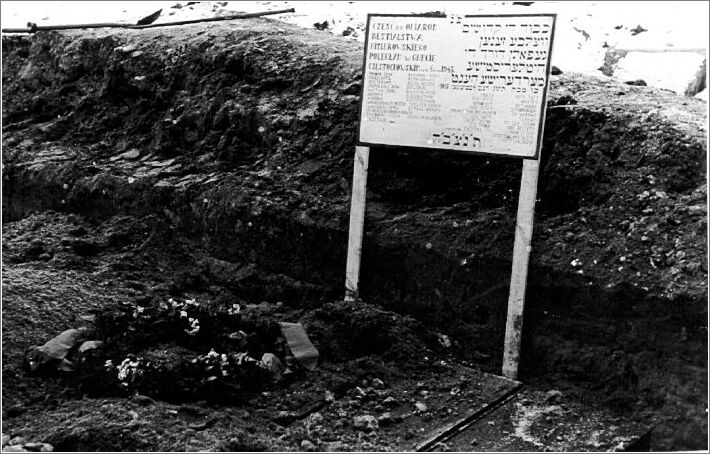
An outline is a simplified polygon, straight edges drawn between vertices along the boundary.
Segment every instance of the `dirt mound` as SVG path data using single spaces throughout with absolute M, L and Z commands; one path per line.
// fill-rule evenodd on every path
M 177 35 L 174 30 L 47 34 L 4 40 L 5 185 L 4 210 L 9 219 L 20 218 L 31 209 L 65 209 L 101 217 L 116 211 L 141 215 L 156 213 L 213 244 L 234 244 L 218 258 L 232 260 L 237 256 L 254 255 L 268 268 L 308 282 L 334 283 L 336 274 L 321 275 L 321 269 L 340 266 L 344 253 L 342 244 L 347 218 L 351 154 L 357 125 L 360 50 L 358 44 L 266 21 L 253 21 L 250 25 L 194 26 Z M 540 179 L 538 229 L 542 253 L 532 258 L 568 271 L 574 259 L 582 260 L 585 276 L 602 278 L 605 283 L 628 282 L 670 294 L 702 291 L 692 286 L 706 273 L 692 245 L 679 261 L 690 265 L 688 279 L 669 278 L 667 257 L 677 254 L 682 243 L 697 244 L 704 255 L 704 165 L 706 158 L 703 103 L 651 89 L 565 74 L 553 78 Z M 432 210 L 438 224 L 469 225 L 478 218 L 490 224 L 499 212 L 507 225 L 514 216 L 520 163 L 509 159 L 456 157 L 441 153 L 374 151 L 369 188 L 371 228 L 389 230 L 381 242 L 387 242 L 394 231 L 421 236 L 396 216 Z M 252 235 L 283 239 L 283 228 L 307 236 L 290 257 L 270 255 L 267 247 L 257 251 L 237 251 L 239 238 Z M 493 255 L 507 258 L 512 238 L 507 228 L 499 237 L 487 230 L 468 237 L 457 260 L 495 244 Z M 643 251 L 631 266 L 614 266 L 618 257 L 573 257 L 564 245 L 579 238 L 589 239 L 585 250 L 599 249 Z M 327 238 L 328 248 L 308 247 L 306 239 Z M 622 244 L 607 244 L 611 232 L 626 234 Z M 304 255 L 318 259 L 296 268 L 292 263 Z
M 324 304 L 316 310 L 305 320 L 325 359 L 335 360 L 350 359 L 371 355 L 378 355 L 388 360 L 398 360 L 404 366 L 416 364 L 418 359 L 432 355 L 432 347 L 437 345 L 436 336 L 419 321 L 357 301 L 358 302 L 337 302 Z
M 3 224 L 4 294 L 14 304 L 4 305 L 5 332 L 19 332 L 30 318 L 33 327 L 22 343 L 9 334 L 4 364 L 14 363 L 25 345 L 72 326 L 76 312 L 124 301 L 153 307 L 173 296 L 217 304 L 283 303 L 297 319 L 301 309 L 325 357 L 357 360 L 362 354 L 414 359 L 439 342 L 420 325 L 450 337 L 452 353 L 494 372 L 500 364 L 520 170 L 517 160 L 372 149 L 361 294 L 372 306 L 330 303 L 342 296 L 353 151 L 357 126 L 362 48 L 356 43 L 264 19 L 155 30 L 47 33 L 3 39 Z M 707 387 L 706 364 L 707 242 L 705 103 L 666 92 L 565 73 L 551 79 L 527 303 L 523 374 L 595 388 L 602 394 L 628 395 L 618 407 L 653 410 L 647 417 L 668 420 L 667 414 L 686 414 L 663 434 L 661 446 L 705 446 L 703 440 L 678 434 L 682 425 L 707 434 L 701 412 L 708 400 L 696 391 Z M 35 287 L 53 299 L 77 305 L 49 317 L 42 298 L 28 296 Z M 16 374 L 3 389 L 24 397 Z M 75 214 L 70 220 L 45 210 Z M 48 322 L 42 331 L 33 320 Z M 52 288 L 54 281 L 73 283 Z

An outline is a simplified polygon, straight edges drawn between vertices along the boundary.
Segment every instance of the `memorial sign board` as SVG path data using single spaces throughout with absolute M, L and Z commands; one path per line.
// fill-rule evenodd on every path
M 555 20 L 555 14 L 428 17 L 415 15 L 369 14 L 367 23 L 360 119 L 359 143 L 365 146 L 382 145 L 455 150 L 467 153 L 480 153 L 537 159 L 541 139 Z

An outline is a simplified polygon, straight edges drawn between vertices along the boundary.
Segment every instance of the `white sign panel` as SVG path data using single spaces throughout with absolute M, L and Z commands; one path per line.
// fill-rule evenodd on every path
M 530 158 L 537 158 L 541 138 L 555 20 L 555 15 L 512 15 L 429 17 L 406 15 L 384 15 L 370 14 L 368 18 L 361 104 L 359 140 L 362 145 L 385 145 L 442 149 Z

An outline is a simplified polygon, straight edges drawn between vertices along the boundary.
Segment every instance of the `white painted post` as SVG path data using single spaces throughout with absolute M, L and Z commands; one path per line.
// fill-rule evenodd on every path
M 517 379 L 520 354 L 524 303 L 531 241 L 533 228 L 535 201 L 536 201 L 539 170 L 539 160 L 524 159 L 517 215 L 510 290 L 505 337 L 503 365 L 502 372 L 505 377 L 513 380 Z
M 359 290 L 359 277 L 362 249 L 362 243 L 364 228 L 367 174 L 368 168 L 370 148 L 362 146 L 356 146 L 354 164 L 349 234 L 345 289 L 345 301 L 353 301 L 358 298 Z

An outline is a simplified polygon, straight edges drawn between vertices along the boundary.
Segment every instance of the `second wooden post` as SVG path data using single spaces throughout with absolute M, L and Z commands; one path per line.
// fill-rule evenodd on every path
M 359 279 L 362 249 L 362 243 L 364 228 L 364 223 L 366 199 L 366 187 L 370 148 L 362 146 L 356 146 L 354 161 L 352 192 L 348 246 L 345 289 L 345 301 L 353 301 L 358 298 L 359 292 Z

